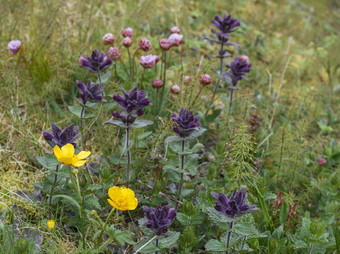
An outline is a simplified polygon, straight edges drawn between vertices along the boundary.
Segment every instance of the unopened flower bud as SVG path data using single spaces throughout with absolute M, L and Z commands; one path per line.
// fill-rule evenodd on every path
M 108 50 L 107 56 L 111 59 L 115 61 L 118 61 L 121 57 L 122 53 L 120 51 L 117 47 L 110 47 L 109 52 Z
M 97 215 L 97 214 L 96 210 L 91 210 L 90 215 L 94 217 Z
M 150 49 L 151 46 L 150 41 L 145 38 L 144 38 L 140 41 L 139 45 L 140 49 L 141 49 L 146 52 Z
M 209 153 L 208 157 L 208 161 L 210 162 L 214 162 L 216 159 L 216 158 L 213 154 Z
M 319 166 L 326 166 L 327 164 L 327 160 L 323 158 L 320 158 L 318 161 Z
M 171 48 L 172 44 L 170 41 L 171 40 L 165 39 L 160 39 L 159 42 L 160 48 L 163 50 L 169 50 Z
M 55 221 L 53 220 L 48 220 L 47 222 L 47 226 L 50 231 L 54 230 L 55 228 Z
M 175 26 L 171 28 L 170 31 L 172 34 L 177 33 L 175 34 L 180 34 L 181 31 L 180 30 L 178 27 Z
M 152 87 L 156 89 L 158 89 L 164 86 L 164 84 L 161 80 L 157 79 L 152 82 Z
M 132 33 L 133 29 L 130 27 L 125 29 L 122 31 L 122 33 L 123 37 L 127 37 L 132 38 L 133 37 Z
M 128 48 L 132 45 L 132 41 L 130 37 L 125 37 L 123 40 L 123 45 L 127 48 Z
M 105 34 L 103 38 L 103 43 L 106 45 L 113 45 L 115 40 L 115 38 L 113 34 L 109 33 L 107 34 Z
M 190 76 L 186 75 L 187 76 L 184 76 L 182 80 L 185 85 L 189 85 L 190 84 L 192 80 Z
M 200 84 L 202 84 L 204 86 L 211 84 L 211 80 L 212 81 L 210 76 L 207 74 L 205 74 L 201 76 L 200 79 Z
M 176 84 L 174 86 L 173 84 L 170 88 L 171 93 L 175 95 L 179 94 L 180 90 L 181 90 L 179 86 Z
M 79 170 L 77 169 L 73 169 L 72 173 L 75 175 L 77 175 L 79 172 Z
M 13 40 L 9 42 L 8 45 L 8 50 L 9 50 L 12 55 L 13 53 L 13 55 L 17 53 L 21 47 L 21 41 L 17 40 Z

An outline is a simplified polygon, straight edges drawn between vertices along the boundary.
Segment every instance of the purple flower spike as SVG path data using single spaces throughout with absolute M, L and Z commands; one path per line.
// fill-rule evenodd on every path
M 238 192 L 236 188 L 229 200 L 224 194 L 221 193 L 219 194 L 215 192 L 211 192 L 211 194 L 217 201 L 215 207 L 216 210 L 231 218 L 233 218 L 236 216 L 256 209 L 256 207 L 255 206 L 246 204 L 247 194 L 244 188 L 241 188 Z
M 87 102 L 88 101 L 103 101 L 103 96 L 99 95 L 103 93 L 104 85 L 98 84 L 91 84 L 91 80 L 89 79 L 86 87 L 85 84 L 80 81 L 77 81 L 77 85 L 79 89 L 80 93 L 80 98 L 82 99 L 82 103 L 85 105 Z
M 142 207 L 144 211 L 146 220 L 148 222 L 144 225 L 152 230 L 153 230 L 156 235 L 160 236 L 168 231 L 167 227 L 170 226 L 176 216 L 177 210 L 172 208 L 171 209 L 169 204 L 165 206 L 157 206 L 157 208 L 153 208 L 145 206 Z
M 218 32 L 213 29 L 211 31 L 218 36 L 219 40 L 223 40 L 224 39 L 229 40 L 230 36 L 230 33 L 234 32 L 238 26 L 240 26 L 241 22 L 236 19 L 232 18 L 231 15 L 227 16 L 228 15 L 224 15 L 224 17 L 222 18 L 218 16 L 215 16 L 215 19 L 211 21 L 211 24 L 215 26 L 219 31 Z
M 122 120 L 127 126 L 132 124 L 137 118 L 138 117 L 144 114 L 143 110 L 142 109 L 150 105 L 151 103 L 150 99 L 145 97 L 147 96 L 146 95 L 143 90 L 138 91 L 138 86 L 134 87 L 131 91 L 127 93 L 124 89 L 121 89 L 122 93 L 123 91 L 124 98 L 119 95 L 120 94 L 116 94 L 109 96 L 111 97 L 118 103 L 120 107 L 124 112 L 120 114 L 118 111 L 113 112 L 113 116 Z
M 231 61 L 230 66 L 228 64 L 227 67 L 230 68 L 230 72 L 226 72 L 223 74 L 226 78 L 230 78 L 232 81 L 233 86 L 236 86 L 238 81 L 243 80 L 247 80 L 247 79 L 244 74 L 249 72 L 252 65 L 249 61 L 248 57 L 246 56 L 239 56 L 241 57 L 236 57 L 234 61 Z
M 52 131 L 52 132 L 45 130 L 43 130 L 43 135 L 46 141 L 53 147 L 57 145 L 61 147 L 67 144 L 67 143 L 71 143 L 75 148 L 76 146 L 77 145 L 73 142 L 81 135 L 78 134 L 79 128 L 79 127 L 72 124 L 67 127 L 63 130 L 53 123 L 51 123 Z
M 86 69 L 91 72 L 102 72 L 112 65 L 112 60 L 109 58 L 104 55 L 106 54 L 100 53 L 96 48 L 92 53 L 91 57 L 80 56 L 78 64 L 81 67 Z
M 185 138 L 187 137 L 200 127 L 200 115 L 198 115 L 194 116 L 192 109 L 191 111 L 187 110 L 182 107 L 180 111 L 178 116 L 172 112 L 171 116 L 173 121 L 176 122 L 176 127 L 175 125 L 174 130 L 180 137 Z

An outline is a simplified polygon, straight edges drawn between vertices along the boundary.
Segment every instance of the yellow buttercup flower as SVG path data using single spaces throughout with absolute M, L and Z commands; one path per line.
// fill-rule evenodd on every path
M 60 149 L 58 146 L 55 146 L 53 150 L 56 157 L 59 162 L 61 162 L 66 165 L 72 165 L 75 167 L 79 167 L 85 164 L 86 160 L 82 160 L 88 157 L 91 153 L 92 152 L 87 151 L 82 151 L 78 154 L 77 155 L 73 154 L 75 153 L 74 147 L 73 145 L 68 143 Z
M 53 220 L 48 220 L 47 222 L 47 226 L 49 230 L 54 230 L 55 228 L 55 221 Z
M 107 199 L 110 204 L 110 205 L 119 210 L 125 211 L 128 210 L 133 210 L 137 208 L 138 202 L 137 197 L 136 199 L 135 194 L 131 189 L 124 187 L 120 187 L 114 186 L 110 188 L 109 187 L 108 194 L 110 198 L 111 199 Z

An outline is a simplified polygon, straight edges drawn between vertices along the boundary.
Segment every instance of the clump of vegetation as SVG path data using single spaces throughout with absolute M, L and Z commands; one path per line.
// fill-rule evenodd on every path
M 340 157 L 338 121 L 339 61 L 335 52 L 339 51 L 338 16 L 339 4 L 335 1 L 236 1 L 228 3 L 213 1 L 208 6 L 205 1 L 169 3 L 161 0 L 136 2 L 129 0 L 117 3 L 69 1 L 65 3 L 49 1 L 5 1 L 0 11 L 4 21 L 0 26 L 0 79 L 0 102 L 3 109 L 0 114 L 0 248 L 5 253 L 279 253 L 340 253 L 339 187 L 340 183 L 339 165 Z

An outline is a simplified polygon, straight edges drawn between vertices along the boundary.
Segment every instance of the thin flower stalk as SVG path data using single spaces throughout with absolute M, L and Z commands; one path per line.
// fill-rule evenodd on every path
M 184 173 L 182 171 L 181 175 L 181 178 L 179 187 L 178 196 L 178 201 L 180 201 L 180 198 L 183 185 Z M 181 171 L 185 170 L 184 169 L 184 154 L 180 155 L 180 167 Z M 185 142 L 186 141 L 182 140 L 182 152 L 184 153 L 185 150 Z M 176 210 L 178 208 L 179 202 L 177 202 L 176 206 Z
M 52 201 L 54 190 L 57 180 L 57 174 L 59 169 L 59 165 L 57 165 L 56 168 L 56 172 L 54 178 L 54 179 L 51 190 L 49 201 L 49 219 L 51 219 L 52 215 L 51 207 Z
M 126 184 L 128 188 L 129 185 L 129 175 L 131 160 L 131 153 L 129 145 L 130 129 L 128 128 L 126 128 L 126 141 L 127 157 L 127 163 L 126 180 Z
M 107 225 L 109 220 L 113 214 L 116 209 L 113 207 L 111 210 L 111 211 L 106 220 L 101 230 L 100 234 L 98 238 L 97 246 L 99 246 L 100 241 Z
M 234 222 L 230 222 L 229 224 L 230 230 L 227 235 L 226 242 L 226 248 L 229 248 L 231 237 L 232 231 L 234 224 Z M 227 250 L 227 254 L 229 253 Z

